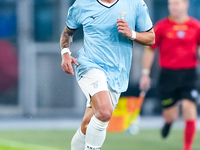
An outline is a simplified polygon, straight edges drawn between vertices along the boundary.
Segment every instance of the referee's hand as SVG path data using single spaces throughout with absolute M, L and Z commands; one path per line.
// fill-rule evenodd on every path
M 150 86 L 151 79 L 150 79 L 149 75 L 145 75 L 145 74 L 141 76 L 140 83 L 140 88 L 139 86 L 140 90 L 149 90 Z
M 72 65 L 73 62 L 77 67 L 79 65 L 75 58 L 73 58 L 73 57 L 68 54 L 70 53 L 66 53 L 62 55 L 62 59 L 61 66 L 64 72 L 68 73 L 69 74 L 74 75 L 74 71 Z

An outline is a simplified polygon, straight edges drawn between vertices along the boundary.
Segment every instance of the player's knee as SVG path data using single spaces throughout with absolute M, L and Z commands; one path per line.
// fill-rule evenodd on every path
M 164 113 L 164 117 L 166 122 L 171 123 L 175 121 L 177 119 L 178 115 L 179 114 L 173 113 Z
M 172 114 L 171 116 L 172 122 L 176 120 L 178 116 L 178 114 Z
M 183 100 L 182 105 L 183 112 L 184 111 L 192 111 L 196 110 L 196 106 L 195 102 L 194 102 L 187 100 Z
M 100 121 L 104 122 L 108 122 L 110 119 L 112 115 L 112 111 L 113 113 L 112 109 L 103 109 L 99 110 L 96 114 L 95 112 L 95 117 L 99 119 Z
M 170 115 L 169 115 L 167 120 L 169 120 L 166 122 L 173 122 L 177 119 L 178 115 L 176 114 L 172 114 Z

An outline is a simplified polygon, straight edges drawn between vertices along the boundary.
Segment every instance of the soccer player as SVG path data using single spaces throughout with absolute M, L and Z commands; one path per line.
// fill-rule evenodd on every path
M 163 138 L 167 138 L 171 126 L 173 122 L 178 116 L 179 108 L 178 103 L 181 102 L 182 110 L 183 117 L 185 121 L 184 137 L 184 141 L 183 150 L 191 150 L 196 131 L 196 125 L 197 113 L 195 100 L 198 95 L 196 88 L 196 78 L 197 80 L 196 68 L 198 64 L 197 55 L 196 57 L 198 46 L 200 43 L 200 23 L 195 18 L 189 17 L 187 12 L 189 5 L 188 0 L 168 0 L 168 8 L 170 14 L 168 18 L 164 18 L 155 25 L 155 30 L 156 40 L 154 45 L 146 48 L 143 57 L 143 67 L 141 79 L 140 84 L 141 89 L 150 87 L 150 78 L 149 76 L 151 67 L 154 57 L 154 50 L 159 47 L 159 62 L 161 69 L 160 77 L 159 82 L 159 92 L 160 98 L 163 108 L 163 114 L 165 121 L 161 134 L 162 134 Z
M 81 126 L 74 135 L 71 142 L 71 150 L 97 150 L 101 148 L 106 136 L 106 129 L 114 109 L 118 101 L 121 92 L 126 91 L 128 82 L 132 56 L 133 40 L 144 45 L 153 45 L 154 43 L 155 37 L 152 24 L 147 7 L 143 0 L 76 0 L 74 4 L 70 7 L 65 27 L 61 35 L 60 43 L 61 49 L 62 61 L 61 66 L 64 71 L 69 74 L 76 75 L 78 83 L 87 99 L 87 103 L 85 112 Z M 71 40 L 74 33 L 80 26 L 83 26 L 84 36 L 84 45 L 78 52 L 78 58 L 76 59 L 71 56 L 70 45 Z M 71 64 L 75 64 L 74 69 Z

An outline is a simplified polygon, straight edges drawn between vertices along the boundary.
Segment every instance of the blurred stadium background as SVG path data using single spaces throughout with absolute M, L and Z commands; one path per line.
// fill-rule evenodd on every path
M 75 0 L 0 0 L 0 129 L 16 129 L 20 127 L 24 129 L 41 128 L 45 129 L 48 128 L 78 128 L 80 121 L 85 109 L 85 98 L 77 84 L 74 77 L 63 72 L 60 66 L 61 61 L 59 45 L 59 40 L 61 32 L 64 27 L 68 9 Z M 152 82 L 152 87 L 147 94 L 142 108 L 141 115 L 145 120 L 141 119 L 141 127 L 147 128 L 160 127 L 162 122 L 156 122 L 161 120 L 161 107 L 157 96 L 156 87 L 159 70 L 156 59 L 151 72 Z M 129 89 L 121 96 L 137 96 L 139 93 L 138 85 L 140 77 L 141 67 L 141 60 L 144 47 L 135 43 L 133 54 L 133 61 L 130 78 Z M 154 24 L 160 19 L 168 15 L 167 4 L 167 0 L 145 0 L 149 8 L 150 15 L 152 20 Z M 76 53 L 82 45 L 82 37 L 83 39 L 82 29 L 79 29 L 74 36 L 74 43 L 72 46 L 73 56 L 76 56 Z M 194 17 L 200 20 L 200 0 L 191 0 L 190 5 L 189 14 Z M 197 84 L 200 91 L 200 77 Z M 150 122 L 151 124 L 146 125 L 146 121 Z M 198 72 L 200 76 L 200 69 L 198 66 Z M 183 125 L 178 123 L 177 126 L 178 127 Z M 200 104 L 197 109 L 200 110 Z

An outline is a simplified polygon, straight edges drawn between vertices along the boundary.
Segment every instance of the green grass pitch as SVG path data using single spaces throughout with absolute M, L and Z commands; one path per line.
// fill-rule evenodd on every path
M 0 131 L 0 150 L 70 150 L 70 142 L 72 137 L 76 130 L 36 130 L 38 131 L 32 130 L 23 130 L 21 131 Z M 182 140 L 183 131 L 179 130 L 172 130 L 169 137 L 164 141 L 160 136 L 160 130 L 142 130 L 136 135 L 131 135 L 124 133 L 108 133 L 104 144 L 101 150 L 170 150 L 182 150 L 182 144 L 183 138 Z M 200 133 L 198 132 L 194 143 L 193 150 L 200 150 L 200 144 L 197 142 L 200 141 Z

